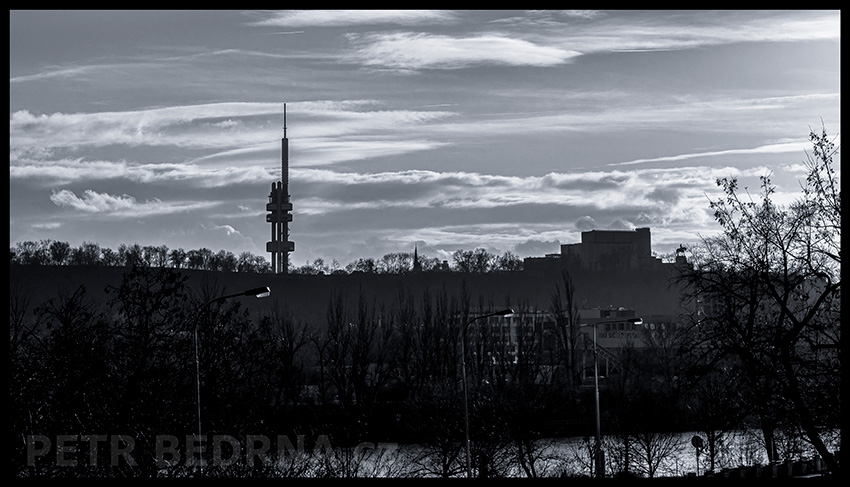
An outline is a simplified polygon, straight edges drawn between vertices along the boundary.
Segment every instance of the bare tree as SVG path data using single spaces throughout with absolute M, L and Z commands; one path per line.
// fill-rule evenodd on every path
M 169 261 L 172 268 L 179 269 L 183 269 L 187 262 L 187 254 L 182 247 L 176 249 L 172 249 L 169 254 Z
M 348 264 L 345 268 L 348 273 L 358 272 L 369 273 L 376 273 L 378 269 L 378 266 L 373 258 L 360 258 L 355 261 Z
M 834 474 L 839 475 L 839 462 L 821 439 L 822 425 L 838 426 L 838 397 L 840 321 L 840 193 L 837 174 L 832 166 L 837 149 L 824 132 L 809 134 L 815 150 L 805 163 L 808 172 L 801 198 L 785 208 L 772 201 L 776 190 L 768 175 L 763 177 L 758 201 L 741 191 L 735 178 L 718 179 L 717 184 L 724 190 L 725 198 L 710 203 L 723 232 L 718 237 L 705 238 L 692 255 L 693 266 L 682 267 L 682 277 L 693 297 L 710 302 L 713 308 L 700 322 L 701 330 L 719 353 L 728 353 L 738 358 L 761 416 L 768 458 L 776 460 L 776 446 L 772 435 L 779 419 L 775 414 L 787 408 L 785 420 L 798 422 L 809 440 Z
M 743 397 L 742 390 L 746 389 L 746 382 L 739 377 L 737 370 L 721 363 L 717 365 L 716 370 L 712 373 L 702 378 L 688 397 L 693 400 L 687 401 L 686 406 L 698 427 L 698 431 L 705 435 L 705 452 L 709 470 L 715 470 L 723 466 L 721 462 L 721 455 L 727 444 L 727 440 L 731 433 L 740 427 L 743 417 L 748 413 L 749 409 Z
M 477 273 L 484 273 L 490 271 L 495 261 L 496 257 L 482 248 L 476 248 L 475 250 L 467 251 L 460 249 L 454 252 L 452 255 L 456 270 L 460 272 Z
M 493 270 L 502 271 L 521 271 L 523 267 L 523 260 L 515 254 L 509 251 L 505 251 L 505 253 L 498 257 L 494 258 Z
M 394 325 L 391 318 L 374 304 L 370 304 L 361 290 L 354 313 L 349 310 L 344 296 L 338 295 L 332 297 L 327 309 L 327 329 L 319 345 L 321 367 L 333 389 L 344 413 L 350 415 L 346 430 L 341 432 L 347 439 L 361 438 L 367 427 L 368 416 L 374 406 L 378 394 L 386 385 L 390 377 L 389 348 L 394 331 Z
M 377 263 L 379 272 L 390 274 L 400 274 L 408 272 L 412 269 L 413 258 L 413 254 L 408 252 L 396 252 L 385 254 Z
M 50 252 L 51 258 L 54 264 L 58 265 L 62 265 L 66 264 L 69 257 L 71 253 L 71 249 L 69 244 L 66 242 L 53 241 L 50 245 Z
M 71 249 L 70 262 L 73 265 L 87 265 L 85 266 L 97 265 L 101 263 L 101 250 L 99 244 L 92 242 L 83 242 L 80 247 Z
M 558 355 L 554 363 L 565 370 L 565 380 L 569 389 L 573 389 L 576 383 L 578 358 L 576 352 L 578 336 L 578 329 L 580 316 L 575 298 L 575 287 L 568 271 L 564 270 L 562 274 L 563 289 L 557 283 L 554 292 L 550 298 L 550 311 L 555 321 L 556 351 Z
M 17 263 L 28 265 L 46 265 L 50 259 L 48 248 L 34 241 L 24 241 L 16 244 L 15 253 L 15 259 Z M 47 243 L 49 246 L 49 241 Z
M 679 432 L 682 425 L 678 413 L 678 399 L 675 382 L 666 380 L 663 372 L 666 364 L 659 361 L 652 349 L 639 349 L 630 345 L 618 350 L 619 373 L 606 378 L 606 406 L 607 418 L 604 422 L 613 432 L 608 441 L 611 446 L 608 465 L 614 465 L 618 475 L 629 476 L 636 472 L 641 475 L 653 477 L 678 455 Z

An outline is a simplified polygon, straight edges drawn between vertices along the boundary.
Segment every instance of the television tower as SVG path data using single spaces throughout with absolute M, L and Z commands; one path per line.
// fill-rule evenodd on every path
M 282 171 L 281 180 L 272 184 L 267 209 L 266 221 L 271 223 L 271 241 L 266 243 L 266 249 L 271 255 L 271 263 L 272 271 L 277 274 L 288 274 L 288 253 L 294 251 L 295 245 L 289 238 L 288 223 L 292 221 L 292 216 L 291 212 L 293 208 L 288 191 L 288 139 L 286 133 L 286 104 L 284 104 L 283 121 L 283 137 L 281 141 L 281 165 Z

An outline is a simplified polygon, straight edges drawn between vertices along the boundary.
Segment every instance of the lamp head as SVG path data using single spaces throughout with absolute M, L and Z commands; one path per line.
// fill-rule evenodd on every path
M 270 296 L 270 287 L 260 287 L 245 291 L 242 295 L 249 296 L 253 295 L 258 298 L 262 298 Z

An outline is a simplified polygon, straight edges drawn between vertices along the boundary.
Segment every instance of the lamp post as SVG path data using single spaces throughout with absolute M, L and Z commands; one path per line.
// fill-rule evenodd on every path
M 194 341 L 196 372 L 196 388 L 197 394 L 196 399 L 197 407 L 198 429 L 198 442 L 202 441 L 200 393 L 200 374 L 198 344 L 198 326 L 199 318 L 201 313 L 200 312 L 194 321 Z M 270 296 L 270 287 L 260 287 L 251 289 L 242 292 L 222 296 L 209 300 L 201 306 L 201 310 L 206 310 L 209 305 L 215 302 L 220 302 L 233 297 L 248 296 L 255 295 L 258 299 Z M 202 455 L 198 462 L 199 475 L 203 476 L 202 463 Z
M 496 316 L 504 316 L 515 313 L 512 309 L 505 309 L 477 317 L 467 321 L 462 330 L 460 343 L 461 345 L 462 379 L 464 392 L 464 408 L 465 430 L 465 448 L 466 462 L 467 478 L 471 478 L 471 458 L 469 432 L 468 390 L 467 385 L 465 355 L 465 348 L 466 332 L 469 326 L 475 321 L 486 318 Z
M 596 432 L 594 449 L 595 473 L 595 477 L 604 477 L 604 452 L 602 448 L 601 437 L 601 421 L 599 397 L 598 366 L 597 325 L 603 324 L 629 322 L 630 323 L 640 324 L 643 322 L 641 318 L 628 318 L 626 319 L 605 321 L 579 325 L 580 327 L 589 326 L 593 327 L 594 377 L 595 405 L 595 422 Z

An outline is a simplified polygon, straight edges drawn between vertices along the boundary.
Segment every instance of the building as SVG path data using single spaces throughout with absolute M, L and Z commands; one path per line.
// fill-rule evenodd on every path
M 272 272 L 285 275 L 288 271 L 289 261 L 288 255 L 295 250 L 294 242 L 290 241 L 288 223 L 292 221 L 292 216 L 291 212 L 293 208 L 288 189 L 288 139 L 286 133 L 286 105 L 284 105 L 283 137 L 281 141 L 281 180 L 272 184 L 266 209 L 268 213 L 265 220 L 271 224 L 271 240 L 266 243 L 266 249 L 271 255 L 271 262 Z
M 620 374 L 620 350 L 627 347 L 644 348 L 657 337 L 679 328 L 679 315 L 667 315 L 637 316 L 635 310 L 621 307 L 579 309 L 579 325 L 576 331 L 576 352 L 582 380 L 593 379 L 594 351 L 598 351 L 600 377 Z M 547 311 L 515 312 L 506 316 L 493 316 L 475 323 L 468 336 L 471 351 L 479 353 L 491 366 L 501 361 L 515 362 L 519 352 L 541 354 L 544 369 L 560 367 L 557 351 L 558 332 L 555 317 Z M 635 323 L 634 318 L 640 318 L 643 322 Z
M 638 228 L 633 230 L 592 230 L 581 233 L 581 243 L 567 244 L 561 245 L 560 254 L 548 254 L 542 258 L 526 258 L 524 262 L 524 270 L 533 270 L 554 265 L 569 266 L 587 270 L 648 270 L 661 268 L 662 260 L 651 255 L 651 237 L 649 228 Z

